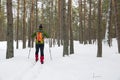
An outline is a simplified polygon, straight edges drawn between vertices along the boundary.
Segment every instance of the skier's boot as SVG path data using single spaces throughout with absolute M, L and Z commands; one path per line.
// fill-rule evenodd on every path
M 38 54 L 35 54 L 35 60 L 37 63 L 38 59 Z
M 44 56 L 41 56 L 40 59 L 41 64 L 45 63 L 44 62 Z

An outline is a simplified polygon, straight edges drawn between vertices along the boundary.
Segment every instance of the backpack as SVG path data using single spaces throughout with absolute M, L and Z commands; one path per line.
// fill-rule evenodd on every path
M 37 42 L 43 43 L 43 33 L 41 32 L 37 32 L 36 37 Z

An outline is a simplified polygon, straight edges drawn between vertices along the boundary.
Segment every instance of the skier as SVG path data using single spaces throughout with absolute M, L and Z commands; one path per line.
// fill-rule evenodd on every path
M 35 55 L 35 61 L 37 62 L 39 59 L 39 48 L 40 50 L 40 61 L 42 65 L 44 62 L 44 37 L 48 38 L 48 36 L 46 32 L 44 30 L 43 32 L 43 27 L 41 23 L 39 26 L 39 27 L 38 31 L 37 31 L 32 34 L 32 38 L 36 37 L 35 48 L 36 48 Z

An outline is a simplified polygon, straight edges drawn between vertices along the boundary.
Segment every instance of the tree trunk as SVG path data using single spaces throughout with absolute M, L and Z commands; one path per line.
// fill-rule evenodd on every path
M 13 20 L 12 7 L 12 0 L 7 0 L 7 5 L 6 3 L 7 7 L 7 45 L 6 58 L 8 59 L 14 57 L 14 53 L 13 40 Z
M 24 0 L 24 7 L 23 20 L 23 48 L 26 48 L 26 0 Z
M 49 9 L 50 13 L 49 20 L 49 33 L 51 37 L 49 40 L 50 46 L 51 47 L 52 47 L 54 34 L 54 26 L 53 13 L 53 0 L 50 0 L 49 4 L 50 8 Z
M 101 21 L 101 17 L 102 17 L 101 13 L 102 9 L 101 4 L 101 0 L 98 0 L 98 37 L 97 35 L 98 39 L 97 37 L 98 41 L 98 46 L 97 57 L 102 57 L 102 28 L 101 23 L 102 25 Z
M 66 37 L 67 39 L 67 35 L 66 32 L 67 34 L 66 26 L 66 22 L 65 24 L 66 20 L 66 12 L 65 14 L 66 10 L 66 4 L 65 6 L 66 0 L 61 0 L 61 11 L 62 9 L 61 14 L 61 26 L 63 30 L 63 56 L 68 55 L 68 50 L 67 41 Z
M 83 30 L 84 34 L 83 37 L 84 35 L 84 44 L 87 44 L 87 37 L 86 32 L 87 34 L 86 29 L 87 29 L 86 26 L 86 0 L 84 0 L 84 26 Z
M 58 45 L 59 46 L 60 46 L 60 42 L 61 36 L 60 31 L 61 33 L 61 13 L 60 15 L 61 11 L 61 0 L 58 0 L 58 25 L 57 32 L 58 36 L 57 34 L 58 43 L 57 41 Z
M 109 46 L 112 46 L 112 42 L 111 29 L 112 26 L 111 25 L 112 12 L 112 0 L 110 0 L 109 3 L 108 13 L 107 16 L 106 29 L 105 38 L 105 42 L 108 42 Z
M 31 11 L 31 32 L 33 35 L 34 29 L 34 0 L 32 0 L 32 4 Z M 32 40 L 32 46 L 33 48 L 34 41 L 33 37 L 31 40 Z
M 1 24 L 3 24 L 3 20 L 2 15 L 3 17 L 2 13 L 2 9 L 1 0 L 0 1 L 0 41 L 3 41 L 4 39 L 4 35 L 3 31 L 4 33 L 3 29 L 3 25 Z
M 96 2 L 94 0 L 93 7 L 94 7 L 93 10 L 93 15 L 92 20 L 93 18 L 93 24 L 92 22 L 93 30 L 92 28 L 93 32 L 92 30 L 93 35 L 92 33 L 93 43 L 97 40 L 97 29 L 96 24 L 97 26 L 97 20 L 96 16 L 98 16 L 96 14 L 98 13 L 96 12 L 97 10 Z
M 61 43 L 63 46 L 63 0 L 60 0 L 60 22 L 61 20 L 60 25 L 60 33 Z M 64 16 L 64 18 L 65 18 L 65 17 Z M 64 21 L 65 21 L 65 20 L 64 19 Z
M 88 32 L 89 30 L 89 37 L 88 35 L 89 39 L 89 44 L 93 43 L 92 42 L 91 39 L 92 41 L 91 34 L 92 36 L 91 31 L 91 0 L 89 0 L 89 27 L 88 25 L 89 29 Z
M 44 1 L 42 1 L 41 8 L 41 24 L 44 24 Z
M 58 5 L 58 0 L 55 0 L 55 18 L 53 15 L 54 19 L 54 22 L 55 20 L 54 25 L 54 38 L 53 43 L 55 46 L 56 42 L 56 41 L 58 38 L 57 39 L 58 33 L 57 35 L 58 31 L 57 33 L 58 27 L 58 13 L 57 9 Z M 53 1 L 53 3 L 54 3 L 54 2 Z M 53 5 L 53 7 L 54 7 L 54 6 Z M 53 8 L 53 10 L 54 10 L 54 9 Z
M 30 21 L 30 25 L 28 27 L 28 47 L 31 47 L 31 23 Z M 31 21 L 31 19 L 29 20 Z
M 33 47 L 34 38 L 33 40 L 31 37 L 32 33 L 33 35 L 34 29 L 34 0 L 32 0 L 32 3 L 30 13 L 30 25 L 28 29 L 28 47 Z
M 1 5 L 1 0 L 0 0 L 0 33 L 1 31 L 0 36 L 0 42 L 2 39 L 2 33 L 1 35 L 2 31 L 2 17 L 1 16 L 2 16 L 1 12 L 2 14 Z
M 79 25 L 79 39 L 80 43 L 83 43 L 83 24 L 82 19 L 83 21 L 82 16 L 82 0 L 79 0 L 79 20 L 80 24 Z
M 17 10 L 17 26 L 16 39 L 16 48 L 18 49 L 19 44 L 18 43 L 19 38 L 18 40 L 19 36 L 18 38 L 19 34 L 19 10 L 20 0 L 18 0 L 18 1 L 17 5 L 18 3 Z
M 73 38 L 72 25 L 71 16 L 72 18 L 72 0 L 68 0 L 68 26 L 70 30 L 70 54 L 74 54 L 74 49 Z M 69 43 L 69 40 L 68 41 Z
M 109 24 L 108 29 L 109 31 L 108 42 L 110 48 L 112 45 L 112 0 L 110 0 L 109 3 L 110 10 L 109 11 L 109 17 L 108 26 Z
M 115 16 L 116 28 L 116 34 L 118 47 L 118 53 L 120 53 L 120 1 L 118 0 L 114 0 L 115 6 Z
M 38 26 L 38 3 L 37 5 L 38 0 L 36 0 L 36 29 Z

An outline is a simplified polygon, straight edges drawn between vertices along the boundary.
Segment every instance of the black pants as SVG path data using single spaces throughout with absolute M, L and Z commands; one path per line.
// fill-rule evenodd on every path
M 43 56 L 44 56 L 44 44 L 36 44 L 36 50 L 35 54 L 38 55 L 39 53 L 39 48 L 40 50 L 40 55 Z

